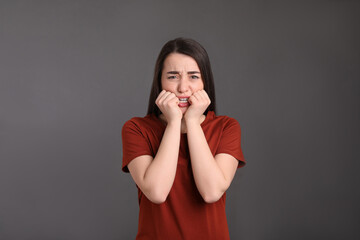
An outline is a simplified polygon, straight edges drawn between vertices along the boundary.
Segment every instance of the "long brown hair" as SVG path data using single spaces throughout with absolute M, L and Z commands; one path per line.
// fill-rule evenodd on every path
M 207 109 L 204 114 L 206 115 L 208 111 L 212 111 L 216 112 L 215 92 L 213 76 L 211 68 L 210 61 L 208 55 L 206 51 L 199 43 L 192 39 L 182 38 L 176 38 L 176 39 L 168 41 L 163 47 L 160 52 L 156 62 L 152 86 L 149 99 L 148 108 L 147 114 L 155 113 L 157 117 L 161 114 L 160 110 L 155 103 L 155 101 L 162 89 L 161 83 L 161 79 L 163 67 L 164 62 L 167 56 L 172 53 L 179 53 L 187 55 L 193 58 L 197 62 L 202 78 L 204 85 L 204 89 L 207 93 L 211 101 L 211 103 Z

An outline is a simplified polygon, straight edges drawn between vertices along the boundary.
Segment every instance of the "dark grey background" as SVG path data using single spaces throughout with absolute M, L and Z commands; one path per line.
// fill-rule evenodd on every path
M 121 127 L 131 116 L 145 116 L 155 60 L 164 42 L 179 36 L 191 37 L 199 41 L 207 49 L 211 59 L 216 82 L 218 113 L 236 118 L 242 126 L 242 146 L 248 165 L 239 170 L 228 192 L 227 212 L 231 238 L 248 240 L 313 239 L 360 239 L 359 174 L 360 66 L 359 1 L 160 1 L 10 1 L 0 1 L 0 240 L 42 239 L 57 240 L 85 239 L 90 240 L 134 239 L 137 229 L 138 206 L 136 188 L 130 176 L 121 172 Z

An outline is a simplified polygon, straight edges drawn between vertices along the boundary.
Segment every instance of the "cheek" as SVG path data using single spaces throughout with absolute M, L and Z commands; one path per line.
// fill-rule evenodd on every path
M 175 90 L 174 89 L 174 84 L 169 83 L 171 82 L 165 81 L 161 81 L 161 86 L 162 90 L 171 91 Z
M 190 87 L 193 92 L 197 91 L 202 90 L 204 89 L 204 85 L 202 81 L 198 81 L 200 82 L 192 82 L 190 85 Z
M 202 81 L 198 83 L 196 87 L 197 90 L 203 90 L 204 89 L 204 85 Z
M 161 88 L 162 90 L 166 90 L 168 88 L 168 84 L 166 83 L 167 82 L 162 79 L 161 80 Z

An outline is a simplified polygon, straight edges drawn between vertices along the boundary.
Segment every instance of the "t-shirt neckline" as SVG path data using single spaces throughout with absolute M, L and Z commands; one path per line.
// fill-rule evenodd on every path
M 205 114 L 205 118 L 204 121 L 199 125 L 202 127 L 206 124 L 207 124 L 208 121 L 214 118 L 215 114 L 213 111 L 209 111 L 208 111 L 206 116 Z M 165 130 L 166 126 L 166 125 L 162 122 L 160 118 L 158 117 L 153 113 L 150 115 L 158 124 L 160 124 Z M 183 134 L 187 134 L 185 133 L 180 133 Z

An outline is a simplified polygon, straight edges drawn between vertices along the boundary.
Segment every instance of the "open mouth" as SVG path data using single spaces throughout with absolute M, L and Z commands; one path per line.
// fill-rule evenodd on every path
M 188 101 L 189 98 L 179 98 L 179 102 L 178 106 L 181 107 L 188 107 L 190 105 Z
M 179 98 L 180 103 L 187 103 L 188 102 L 188 98 Z

